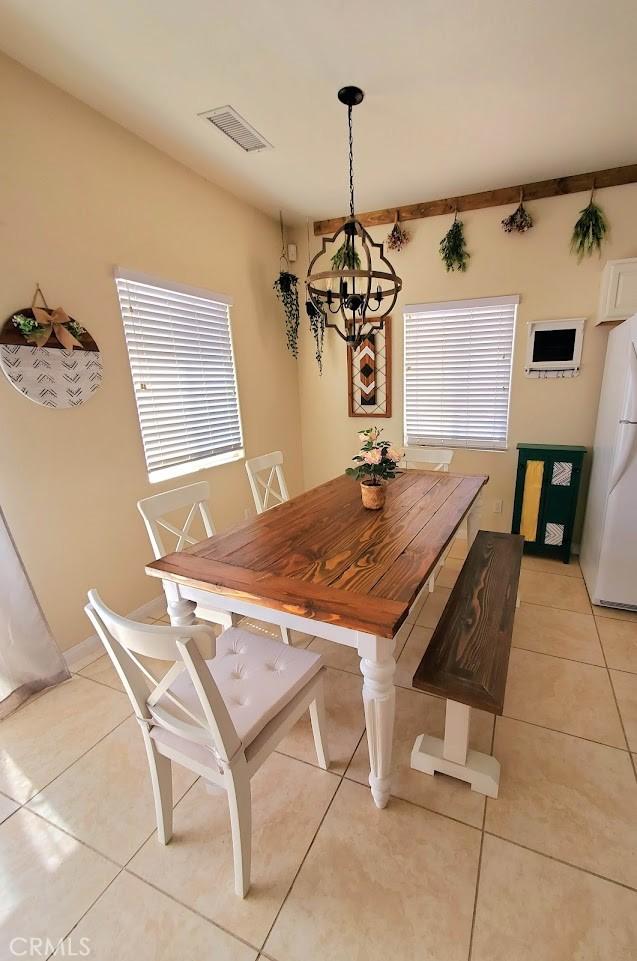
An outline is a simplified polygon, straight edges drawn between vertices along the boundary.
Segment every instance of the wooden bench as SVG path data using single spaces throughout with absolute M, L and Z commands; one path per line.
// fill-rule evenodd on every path
M 521 535 L 479 531 L 473 543 L 436 628 L 413 678 L 414 688 L 447 698 L 444 740 L 423 734 L 416 739 L 411 756 L 411 768 L 433 775 L 437 771 L 469 782 L 473 790 L 497 798 L 500 768 L 496 758 L 467 748 L 471 707 L 502 715 L 515 610 L 518 602 L 518 584 L 524 539 Z

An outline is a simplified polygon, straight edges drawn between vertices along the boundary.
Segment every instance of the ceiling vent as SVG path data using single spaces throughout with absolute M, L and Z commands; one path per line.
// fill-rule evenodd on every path
M 254 152 L 273 147 L 270 143 L 264 138 L 249 124 L 243 119 L 233 107 L 228 105 L 201 113 L 200 116 L 212 124 L 246 152 Z

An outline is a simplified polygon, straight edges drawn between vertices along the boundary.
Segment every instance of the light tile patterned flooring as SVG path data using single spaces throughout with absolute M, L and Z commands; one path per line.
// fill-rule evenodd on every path
M 367 785 L 368 767 L 358 659 L 354 651 L 296 633 L 294 643 L 322 652 L 328 666 L 327 707 L 333 765 L 328 773 L 317 768 L 308 720 L 301 721 L 253 780 L 253 888 L 244 902 L 233 895 L 231 847 L 226 802 L 187 771 L 174 767 L 175 837 L 166 849 L 157 844 L 143 747 L 127 700 L 106 657 L 97 658 L 66 684 L 41 695 L 0 725 L 0 959 L 8 958 L 10 938 L 66 939 L 53 957 L 63 957 L 87 944 L 91 959 L 133 961 L 249 961 L 258 957 L 280 961 L 387 961 L 633 961 L 637 956 L 637 785 L 632 751 L 637 751 L 637 617 L 600 608 L 592 611 L 578 566 L 525 557 L 503 718 L 473 711 L 471 739 L 477 749 L 494 752 L 502 764 L 500 798 L 486 801 L 459 781 L 412 772 L 408 758 L 417 733 L 443 733 L 444 702 L 411 689 L 411 677 L 462 564 L 463 544 L 456 542 L 433 595 L 411 617 L 398 642 L 394 794 L 385 812 L 374 808 Z

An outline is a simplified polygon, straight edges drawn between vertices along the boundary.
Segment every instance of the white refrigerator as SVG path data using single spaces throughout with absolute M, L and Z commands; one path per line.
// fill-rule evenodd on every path
M 589 493 L 584 522 L 580 561 L 587 587 L 594 603 L 637 611 L 637 314 L 614 329 L 609 336 L 596 430 Z

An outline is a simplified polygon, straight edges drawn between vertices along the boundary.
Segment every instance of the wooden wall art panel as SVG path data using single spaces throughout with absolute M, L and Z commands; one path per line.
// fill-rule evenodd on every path
M 365 337 L 359 347 L 355 349 L 348 347 L 347 352 L 348 374 L 348 411 L 350 417 L 391 417 L 391 391 L 392 387 L 391 370 L 392 353 L 391 348 L 391 317 L 386 317 L 384 324 L 384 328 Z

